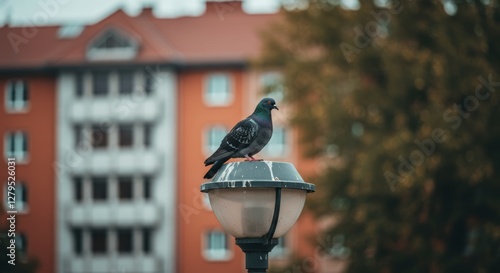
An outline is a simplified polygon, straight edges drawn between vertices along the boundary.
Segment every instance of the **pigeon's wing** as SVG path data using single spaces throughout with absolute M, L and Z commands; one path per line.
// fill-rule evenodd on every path
M 204 162 L 205 166 L 212 164 L 216 161 L 222 159 L 227 159 L 237 152 L 247 147 L 254 141 L 257 136 L 259 126 L 255 121 L 250 118 L 246 118 L 235 125 L 231 130 L 224 138 L 221 142 L 220 147 L 208 158 Z
M 221 145 L 226 145 L 234 149 L 240 150 L 241 149 L 247 147 L 256 139 L 259 128 L 258 124 L 254 120 L 250 118 L 246 118 L 238 123 L 228 134 L 225 138 Z

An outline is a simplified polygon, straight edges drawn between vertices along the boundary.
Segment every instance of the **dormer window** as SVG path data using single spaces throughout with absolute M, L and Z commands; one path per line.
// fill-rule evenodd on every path
M 87 51 L 87 58 L 90 60 L 126 60 L 133 59 L 137 54 L 138 48 L 138 44 L 136 40 L 121 31 L 114 29 L 110 29 L 105 31 L 94 40 L 91 43 Z

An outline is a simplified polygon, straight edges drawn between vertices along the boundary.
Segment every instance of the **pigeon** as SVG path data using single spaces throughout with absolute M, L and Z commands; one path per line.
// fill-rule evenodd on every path
M 219 148 L 209 157 L 204 162 L 205 166 L 213 165 L 205 175 L 204 178 L 209 179 L 213 177 L 225 162 L 231 158 L 246 158 L 246 161 L 257 161 L 253 156 L 262 150 L 271 138 L 273 131 L 271 112 L 274 109 L 279 110 L 273 98 L 263 98 L 257 105 L 254 112 L 245 119 L 237 123 L 226 136 L 222 140 Z

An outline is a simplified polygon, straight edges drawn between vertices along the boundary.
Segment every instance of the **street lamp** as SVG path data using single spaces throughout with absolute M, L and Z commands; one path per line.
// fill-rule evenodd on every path
M 225 164 L 211 181 L 201 185 L 201 191 L 208 194 L 211 206 L 218 220 L 225 231 L 236 238 L 236 244 L 246 253 L 246 267 L 249 272 L 266 272 L 268 265 L 268 254 L 278 243 L 278 238 L 285 234 L 296 222 L 303 208 L 307 192 L 315 192 L 315 186 L 309 183 L 305 183 L 293 165 L 289 163 L 262 161 L 252 161 L 250 162 L 237 162 Z

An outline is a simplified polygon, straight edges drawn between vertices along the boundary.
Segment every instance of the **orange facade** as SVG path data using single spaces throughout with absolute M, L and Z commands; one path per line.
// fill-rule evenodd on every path
M 213 71 L 205 70 L 183 72 L 178 76 L 179 100 L 178 136 L 179 142 L 179 167 L 178 224 L 178 272 L 215 272 L 219 271 L 230 272 L 240 272 L 242 268 L 243 255 L 232 239 L 228 244 L 233 257 L 227 261 L 210 262 L 203 257 L 204 241 L 203 235 L 205 231 L 212 229 L 222 229 L 213 213 L 205 204 L 203 194 L 198 191 L 203 180 L 202 178 L 207 169 L 202 163 L 208 155 L 203 153 L 204 133 L 210 124 L 222 124 L 229 128 L 241 119 L 242 114 L 242 93 L 244 72 L 240 69 L 231 69 L 223 71 L 230 75 L 233 80 L 233 103 L 225 107 L 208 107 L 203 101 L 203 93 L 206 75 Z
M 28 148 L 29 152 L 26 162 L 16 162 L 16 182 L 24 184 L 27 190 L 27 205 L 23 212 L 16 214 L 16 233 L 25 235 L 27 243 L 27 255 L 37 258 L 39 265 L 39 272 L 44 273 L 54 272 L 55 238 L 55 173 L 52 165 L 55 161 L 55 134 L 56 114 L 55 79 L 50 76 L 34 76 L 17 75 L 13 76 L 0 78 L 0 87 L 2 91 L 6 89 L 8 80 L 13 80 L 21 79 L 28 83 L 29 93 L 29 103 L 25 111 L 7 113 L 5 105 L 5 95 L 0 96 L 0 104 L 3 108 L 0 112 L 0 133 L 3 137 L 9 132 L 16 132 L 20 131 L 26 133 L 28 140 Z M 2 155 L 0 178 L 3 194 L 7 178 L 7 164 L 5 159 Z M 6 221 L 1 221 L 0 227 L 6 227 Z M 4 155 L 5 143 L 1 148 Z M 2 210 L 6 202 L 2 202 Z

